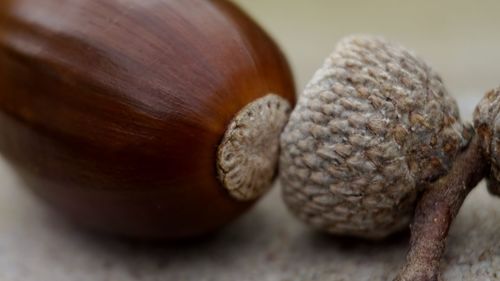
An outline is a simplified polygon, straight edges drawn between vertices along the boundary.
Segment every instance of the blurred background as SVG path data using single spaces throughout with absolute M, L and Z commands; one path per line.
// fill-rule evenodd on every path
M 118 240 L 89 234 L 67 223 L 23 189 L 6 163 L 0 158 L 0 178 L 2 182 L 0 190 L 0 281 L 81 281 L 86 280 L 109 281 L 169 280 L 190 281 L 284 281 L 305 280 L 346 281 L 350 280 L 373 281 L 390 280 L 404 260 L 409 238 L 407 233 L 376 243 L 321 235 L 305 227 L 290 215 L 283 204 L 277 187 L 246 215 L 213 237 L 191 243 L 162 245 Z M 463 118 L 470 121 L 473 108 L 484 92 L 500 84 L 500 1 L 416 1 L 246 0 L 234 0 L 250 14 L 275 38 L 286 54 L 293 68 L 299 93 L 341 37 L 354 33 L 383 35 L 414 50 L 441 74 L 449 90 L 459 101 Z M 452 227 L 443 266 L 445 280 L 500 280 L 500 199 L 489 196 L 482 185 L 469 197 Z
M 464 111 L 470 111 L 485 91 L 500 85 L 500 17 L 498 13 L 500 6 L 500 1 L 472 1 L 458 0 L 434 1 L 430 0 L 414 1 L 379 0 L 375 1 L 342 1 L 320 0 L 311 1 L 297 0 L 236 0 L 236 2 L 257 20 L 278 42 L 286 54 L 294 70 L 299 92 L 301 91 L 316 69 L 321 65 L 323 60 L 333 49 L 337 41 L 344 36 L 351 34 L 367 34 L 380 35 L 398 42 L 415 51 L 440 73 L 452 94 L 460 98 L 460 104 L 464 109 L 462 115 L 465 119 L 471 119 Z

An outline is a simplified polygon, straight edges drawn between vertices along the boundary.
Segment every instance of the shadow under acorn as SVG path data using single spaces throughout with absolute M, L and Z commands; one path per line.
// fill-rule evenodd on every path
M 33 220 L 41 224 L 37 227 L 49 244 L 48 248 L 53 248 L 59 251 L 50 262 L 58 271 L 70 267 L 73 272 L 83 272 L 85 268 L 73 267 L 74 260 L 82 259 L 97 276 L 126 276 L 127 280 L 281 280 L 326 280 L 330 281 L 345 280 L 369 280 L 374 281 L 391 280 L 404 261 L 410 237 L 408 228 L 385 239 L 374 241 L 331 235 L 309 229 L 291 216 L 282 202 L 279 193 L 279 189 L 275 189 L 252 210 L 225 228 L 208 236 L 176 241 L 148 241 L 127 239 L 95 233 L 69 222 L 43 203 L 35 203 L 37 211 Z M 494 278 L 495 262 L 500 265 L 500 228 L 496 226 L 494 217 L 500 216 L 500 206 L 497 199 L 475 194 L 470 197 L 472 202 L 481 202 L 481 212 L 467 204 L 452 229 L 447 253 L 443 265 L 446 280 L 454 280 L 456 271 L 479 275 L 476 270 L 483 270 L 483 275 Z M 491 260 L 496 256 L 498 261 Z
M 286 277 L 298 277 L 311 280 L 326 275 L 337 276 L 341 271 L 342 266 L 354 260 L 354 264 L 364 263 L 370 267 L 389 267 L 395 270 L 383 270 L 383 274 L 394 272 L 403 261 L 409 238 L 409 231 L 402 231 L 384 240 L 374 241 L 338 236 L 334 236 L 310 229 L 293 219 L 282 203 L 276 191 L 269 196 L 260 202 L 255 208 L 232 224 L 208 236 L 172 241 L 150 241 L 122 238 L 93 232 L 69 222 L 48 207 L 43 207 L 46 211 L 45 222 L 52 233 L 50 235 L 58 237 L 58 241 L 64 240 L 64 245 L 73 244 L 88 259 L 94 258 L 101 263 L 96 270 L 125 272 L 135 280 L 140 280 L 145 276 L 167 277 L 172 278 L 188 270 L 194 271 L 198 270 L 208 278 L 231 280 L 232 274 L 223 272 L 229 267 L 244 274 L 267 276 L 276 275 Z M 344 263 L 332 262 L 328 261 L 344 260 Z M 384 252 L 398 253 L 386 256 Z M 255 280 L 249 277 L 240 280 Z M 369 260 L 374 255 L 379 258 Z

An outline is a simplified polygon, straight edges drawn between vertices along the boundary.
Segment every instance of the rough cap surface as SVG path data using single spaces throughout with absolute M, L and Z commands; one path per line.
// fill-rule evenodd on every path
M 284 200 L 292 211 L 301 219 L 314 226 L 332 233 L 351 235 L 369 238 L 381 238 L 407 226 L 412 215 L 417 195 L 427 183 L 446 173 L 456 155 L 470 140 L 470 128 L 461 124 L 456 102 L 447 92 L 440 77 L 424 62 L 405 48 L 376 37 L 361 37 L 344 38 L 310 81 L 300 98 L 281 137 L 282 152 L 280 162 Z
M 474 126 L 476 130 L 481 137 L 482 143 L 486 158 L 491 162 L 491 170 L 488 179 L 488 188 L 491 193 L 498 195 L 500 195 L 500 115 L 498 114 L 500 110 L 500 88 L 493 89 L 487 93 L 476 107 L 474 113 Z
M 217 168 L 219 178 L 232 197 L 238 200 L 245 201 L 255 199 L 269 189 L 276 174 L 279 157 L 279 143 L 280 135 L 288 119 L 291 108 L 287 100 L 275 94 L 269 94 L 250 103 L 239 112 L 231 122 L 218 149 Z

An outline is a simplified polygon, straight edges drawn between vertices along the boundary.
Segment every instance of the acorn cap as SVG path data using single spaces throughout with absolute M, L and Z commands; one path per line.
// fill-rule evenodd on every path
M 282 150 L 280 162 L 284 200 L 292 211 L 301 219 L 314 226 L 332 233 L 352 235 L 370 238 L 381 238 L 407 226 L 411 218 L 418 193 L 424 189 L 425 184 L 446 174 L 458 152 L 467 145 L 471 135 L 470 127 L 461 124 L 456 102 L 447 92 L 440 77 L 423 61 L 405 48 L 376 37 L 355 36 L 343 39 L 310 81 L 292 113 L 281 139 Z
M 491 162 L 490 168 L 490 172 L 487 179 L 488 187 L 489 191 L 493 194 L 500 195 L 500 117 L 498 114 L 500 110 L 500 88 L 496 88 L 496 89 L 489 91 L 483 98 L 476 107 L 474 113 L 474 126 L 480 138 L 485 158 Z

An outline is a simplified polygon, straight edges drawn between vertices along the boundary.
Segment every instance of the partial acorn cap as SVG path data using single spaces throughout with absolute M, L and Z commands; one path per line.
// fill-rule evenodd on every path
M 446 174 L 458 152 L 466 146 L 471 136 L 470 127 L 461 123 L 456 102 L 447 92 L 440 77 L 422 60 L 405 48 L 377 37 L 355 36 L 343 39 L 310 81 L 300 98 L 282 135 L 281 142 L 280 176 L 283 188 L 283 197 L 289 207 L 300 219 L 317 228 L 336 234 L 351 235 L 369 238 L 381 238 L 408 226 L 418 195 L 427 183 Z
M 481 140 L 482 147 L 485 154 L 485 158 L 491 162 L 490 171 L 488 178 L 488 188 L 491 193 L 496 195 L 500 195 L 500 115 L 498 114 L 500 110 L 500 88 L 493 89 L 487 93 L 476 107 L 474 113 L 474 126 Z

